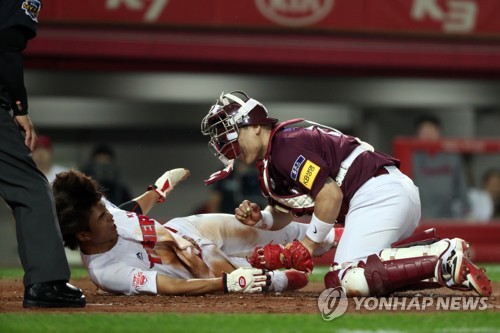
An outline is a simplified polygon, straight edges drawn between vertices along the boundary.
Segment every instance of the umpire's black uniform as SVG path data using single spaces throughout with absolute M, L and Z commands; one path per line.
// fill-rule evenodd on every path
M 23 72 L 22 53 L 28 41 L 36 35 L 36 23 L 42 0 L 0 0 L 0 160 L 0 194 L 12 208 L 16 222 L 16 227 L 19 255 L 25 272 L 24 281 L 25 286 L 51 281 L 69 281 L 70 273 L 56 216 L 54 203 L 50 188 L 45 177 L 37 168 L 25 143 L 22 134 L 10 114 L 11 109 L 15 115 L 26 115 L 28 110 L 27 95 L 24 85 Z

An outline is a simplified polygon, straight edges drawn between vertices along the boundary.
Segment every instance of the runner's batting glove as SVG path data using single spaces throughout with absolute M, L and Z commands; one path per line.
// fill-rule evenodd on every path
M 153 190 L 160 196 L 157 202 L 164 202 L 167 196 L 174 188 L 177 184 L 187 179 L 190 174 L 189 170 L 182 168 L 176 168 L 178 169 L 173 169 L 166 172 L 159 178 L 157 180 L 154 185 L 150 185 L 147 190 Z
M 224 292 L 253 293 L 265 291 L 267 290 L 271 283 L 271 278 L 265 270 L 246 267 L 248 268 L 240 268 L 236 270 L 231 273 L 223 273 L 223 286 Z

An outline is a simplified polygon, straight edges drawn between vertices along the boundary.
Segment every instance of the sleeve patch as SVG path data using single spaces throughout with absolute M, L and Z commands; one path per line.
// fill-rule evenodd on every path
M 304 165 L 300 173 L 299 180 L 300 183 L 304 185 L 307 189 L 311 190 L 315 179 L 321 168 L 317 165 L 309 160 L 307 160 Z
M 24 0 L 21 6 L 27 16 L 29 16 L 33 21 L 38 22 L 38 18 L 41 8 L 42 5 L 40 1 L 36 0 Z
M 301 155 L 299 155 L 299 156 L 294 163 L 293 167 L 292 168 L 291 173 L 290 175 L 292 179 L 296 181 L 297 179 L 298 173 L 301 167 L 305 160 L 305 157 Z
M 137 289 L 141 289 L 148 281 L 148 279 L 146 275 L 141 271 L 140 271 L 133 275 L 133 281 L 132 283 L 134 288 Z

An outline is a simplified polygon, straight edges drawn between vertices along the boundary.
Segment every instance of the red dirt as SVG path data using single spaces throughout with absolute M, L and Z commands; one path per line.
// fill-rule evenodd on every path
M 88 278 L 70 281 L 75 285 L 83 289 L 87 298 L 87 306 L 83 309 L 34 309 L 27 310 L 22 307 L 23 295 L 23 289 L 21 280 L 0 280 L 0 313 L 33 311 L 40 312 L 99 312 L 103 313 L 130 312 L 165 312 L 188 313 L 319 313 L 317 302 L 319 294 L 324 290 L 323 284 L 319 282 L 310 283 L 307 287 L 297 292 L 290 292 L 279 294 L 273 293 L 253 295 L 247 294 L 215 294 L 200 296 L 116 296 L 100 291 Z M 396 293 L 392 296 L 405 297 L 411 297 L 416 294 L 420 296 L 470 296 L 475 294 L 469 292 L 465 293 L 444 288 Z M 493 288 L 493 295 L 488 301 L 489 311 L 500 311 L 500 283 L 494 283 Z M 355 301 L 349 300 L 348 312 L 366 312 L 366 310 L 355 310 Z M 429 307 L 425 311 L 434 312 L 435 308 Z

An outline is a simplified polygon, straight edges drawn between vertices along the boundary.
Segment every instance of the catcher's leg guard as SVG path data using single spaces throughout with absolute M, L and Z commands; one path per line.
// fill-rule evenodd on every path
M 468 247 L 467 243 L 463 240 L 458 238 L 451 239 L 444 239 L 429 245 L 424 245 L 408 247 L 385 249 L 380 252 L 380 258 L 385 261 L 426 256 L 437 256 L 440 260 L 440 270 L 436 270 L 436 280 L 442 285 L 461 285 L 465 280 L 465 276 L 463 272 L 462 258 L 467 255 Z
M 391 244 L 391 247 L 394 248 L 409 247 L 419 245 L 426 245 L 434 243 L 441 239 L 437 236 L 437 232 L 435 228 L 431 228 L 425 230 L 421 232 L 415 233 L 406 238 L 400 240 Z
M 437 256 L 425 256 L 417 258 L 411 258 L 383 261 L 375 254 L 367 258 L 366 265 L 362 260 L 355 266 L 351 266 L 347 268 L 334 270 L 326 274 L 324 279 L 326 288 L 343 287 L 348 297 L 361 296 L 382 296 L 400 288 L 412 285 L 422 280 L 432 278 L 435 276 L 436 267 L 440 261 Z
M 327 288 L 338 287 L 345 287 L 347 296 L 363 296 L 374 295 L 379 296 L 404 287 L 408 287 L 417 284 L 422 280 L 437 281 L 440 285 L 459 290 L 474 290 L 480 295 L 491 295 L 491 284 L 485 273 L 466 258 L 468 246 L 464 240 L 457 238 L 451 240 L 445 239 L 429 245 L 416 246 L 405 248 L 393 248 L 380 251 L 380 257 L 374 254 L 369 256 L 365 265 L 362 261 L 356 266 L 336 270 L 327 274 L 325 278 L 325 284 Z M 364 280 L 360 275 L 356 272 L 362 272 Z
M 377 296 L 381 296 L 406 286 L 412 285 L 422 280 L 434 277 L 436 268 L 439 261 L 438 257 L 434 256 L 424 256 L 416 258 L 411 258 L 383 261 L 376 255 L 372 255 L 367 258 L 366 266 L 364 272 L 365 277 L 371 294 Z

